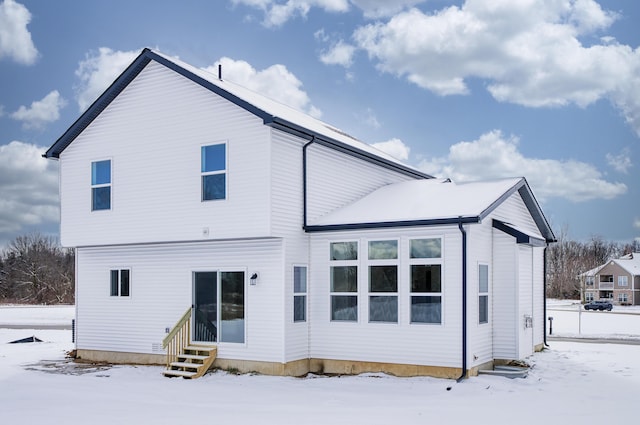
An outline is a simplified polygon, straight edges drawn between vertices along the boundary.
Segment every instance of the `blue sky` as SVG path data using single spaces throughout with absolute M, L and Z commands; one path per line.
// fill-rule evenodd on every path
M 613 0 L 506 0 L 484 1 L 354 0 L 102 1 L 0 1 L 0 247 L 17 235 L 35 231 L 58 235 L 57 163 L 39 157 L 146 46 L 201 67 L 215 69 L 222 62 L 225 77 L 319 118 L 431 174 L 463 181 L 525 175 L 557 235 L 564 233 L 577 241 L 599 236 L 607 240 L 630 242 L 640 237 L 640 183 L 637 164 L 640 151 L 640 2 Z

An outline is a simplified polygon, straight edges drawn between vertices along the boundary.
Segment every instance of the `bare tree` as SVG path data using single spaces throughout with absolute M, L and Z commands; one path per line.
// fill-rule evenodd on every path
M 60 247 L 55 239 L 38 234 L 31 234 L 24 236 L 20 236 L 12 241 L 2 255 L 2 271 L 0 275 L 0 296 L 6 300 L 20 303 L 41 304 L 74 303 L 74 254 L 72 250 L 66 250 Z

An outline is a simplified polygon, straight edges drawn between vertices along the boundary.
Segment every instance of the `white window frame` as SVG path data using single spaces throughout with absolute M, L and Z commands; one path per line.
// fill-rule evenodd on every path
M 444 304 L 444 293 L 445 295 L 444 283 L 445 269 L 443 260 L 445 256 L 444 249 L 444 237 L 440 235 L 438 236 L 433 236 L 413 237 L 408 239 L 408 250 L 405 256 L 408 260 L 408 267 L 407 274 L 408 278 L 409 306 L 409 323 L 413 325 L 444 326 L 444 319 L 445 315 Z M 413 265 L 418 265 L 431 266 L 436 265 L 440 266 L 440 292 L 412 292 L 412 280 L 411 269 Z M 414 321 L 412 317 L 412 303 L 413 297 L 440 297 L 440 322 L 432 322 Z M 440 257 L 436 258 L 411 258 L 411 241 L 416 240 L 423 240 L 426 239 L 440 239 Z
M 302 323 L 307 322 L 308 312 L 308 296 L 307 298 L 309 281 L 308 266 L 301 264 L 294 264 L 292 268 L 293 296 L 293 316 L 292 318 L 294 323 Z M 304 291 L 296 291 L 296 269 L 304 269 L 304 276 L 305 282 Z M 304 318 L 296 320 L 296 307 L 297 303 L 296 300 L 304 299 L 302 304 L 304 307 Z
M 618 286 L 622 286 L 627 287 L 628 285 L 628 276 L 624 275 L 619 275 L 617 281 Z
M 585 292 L 585 302 L 589 302 L 594 301 L 594 293 L 592 292 Z
M 361 315 L 359 310 L 361 305 L 359 298 L 360 284 L 360 266 L 359 262 L 360 256 L 360 249 L 361 241 L 356 238 L 351 239 L 339 240 L 329 240 L 327 253 L 329 257 L 329 314 L 330 321 L 334 323 L 358 323 L 360 319 Z M 333 267 L 356 267 L 356 290 L 352 292 L 333 291 L 332 284 Z M 333 304 L 334 297 L 356 297 L 356 316 L 355 320 L 343 319 L 334 319 Z M 332 247 L 334 243 L 356 243 L 356 260 L 335 260 L 331 259 Z
M 113 166 L 113 159 L 110 157 L 106 158 L 98 159 L 90 161 L 90 206 L 91 212 L 99 213 L 100 212 L 109 211 L 113 209 L 113 183 L 114 179 Z M 109 170 L 110 176 L 109 183 L 93 184 L 93 164 L 103 162 L 105 161 L 109 161 Z M 95 209 L 94 206 L 94 189 L 105 188 L 107 187 L 110 188 L 109 197 L 109 208 Z
M 595 282 L 595 276 L 587 276 L 585 281 L 585 285 L 590 286 L 594 286 Z
M 109 270 L 109 297 L 116 299 L 130 299 L 132 296 L 132 271 L 130 267 L 111 267 Z M 128 272 L 128 295 L 122 295 L 122 276 L 124 271 Z M 114 272 L 116 272 L 116 276 L 115 289 L 114 286 L 114 279 L 113 281 Z
M 367 302 L 368 306 L 367 311 L 368 322 L 378 324 L 398 324 L 400 315 L 399 308 L 400 264 L 399 266 L 400 248 L 400 241 L 396 238 L 375 238 L 366 241 L 367 253 L 366 257 L 367 285 L 368 296 L 367 297 Z M 396 292 L 372 292 L 371 287 L 371 267 L 395 266 L 396 270 Z M 395 298 L 396 306 L 396 321 L 372 320 L 371 317 L 371 310 L 372 306 L 371 301 L 372 297 L 384 297 Z M 370 244 L 376 242 L 395 242 L 396 246 L 396 254 L 395 258 L 379 259 L 371 259 Z
M 618 302 L 621 303 L 627 303 L 628 301 L 628 294 L 626 293 L 618 293 Z
M 200 186 L 201 202 L 208 202 L 223 201 L 228 199 L 229 195 L 228 191 L 229 179 L 229 174 L 228 170 L 229 166 L 228 160 L 229 156 L 228 142 L 226 139 L 221 141 L 213 142 L 201 145 L 200 148 Z M 204 148 L 211 146 L 216 146 L 219 145 L 224 145 L 225 153 L 225 166 L 223 170 L 206 171 L 202 171 L 202 163 L 203 159 L 202 154 Z M 224 173 L 225 177 L 225 193 L 223 198 L 211 199 L 204 199 L 204 177 L 212 175 L 219 175 Z
M 490 276 L 489 263 L 478 263 L 478 324 L 481 325 L 490 324 L 490 307 L 491 303 L 490 296 Z M 486 291 L 483 291 L 480 284 L 481 274 L 481 268 L 485 267 L 487 275 L 486 278 L 487 279 L 486 286 L 487 284 Z M 483 298 L 486 298 L 486 320 L 483 321 L 480 315 L 481 310 L 480 308 Z

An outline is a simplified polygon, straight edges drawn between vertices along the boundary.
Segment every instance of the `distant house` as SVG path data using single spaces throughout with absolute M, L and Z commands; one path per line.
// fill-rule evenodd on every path
M 625 305 L 640 305 L 640 253 L 631 253 L 618 259 L 614 259 L 583 274 L 585 299 L 586 302 L 601 299 L 611 300 L 614 304 Z
M 199 373 L 211 365 L 272 374 L 301 375 L 309 372 L 344 373 L 383 371 L 400 375 L 465 376 L 499 361 L 523 359 L 543 346 L 545 329 L 544 292 L 544 250 L 555 237 L 524 177 L 460 184 L 426 175 L 320 121 L 166 55 L 145 49 L 93 105 L 44 154 L 60 162 L 61 238 L 63 245 L 76 248 L 76 350 L 80 358 L 113 362 L 170 363 L 168 375 L 196 376 L 190 365 L 198 364 Z

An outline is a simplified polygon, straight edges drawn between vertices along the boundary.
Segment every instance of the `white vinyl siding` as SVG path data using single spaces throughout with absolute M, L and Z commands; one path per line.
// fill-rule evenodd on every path
M 517 268 L 516 245 L 514 238 L 499 230 L 493 228 L 493 264 L 492 268 L 493 276 L 493 318 L 492 322 L 493 332 L 493 357 L 500 359 L 517 359 L 517 333 L 520 323 L 516 318 L 519 309 L 517 285 L 518 279 L 516 272 Z
M 270 130 L 257 117 L 161 65 L 152 61 L 138 76 L 65 150 L 60 156 L 61 212 L 61 239 L 64 246 L 80 246 L 238 238 L 270 236 L 270 188 L 269 184 Z M 228 196 L 224 202 L 201 202 L 201 146 L 227 141 L 227 176 Z M 91 214 L 87 170 L 90 162 L 105 157 L 112 158 L 112 174 L 120 183 L 112 192 L 112 208 L 109 214 Z
M 308 222 L 312 223 L 317 218 L 340 207 L 344 206 L 364 196 L 381 187 L 389 184 L 412 179 L 411 177 L 384 168 L 317 144 L 311 144 L 307 150 L 307 164 Z
M 254 286 L 246 285 L 245 300 L 246 335 L 245 344 L 218 343 L 218 358 L 231 359 L 282 362 L 284 325 L 282 317 L 284 295 L 282 287 L 271 283 L 282 282 L 282 241 L 278 239 L 257 240 L 139 245 L 96 248 L 78 248 L 77 253 L 77 349 L 157 354 L 164 354 L 164 350 L 154 350 L 166 335 L 165 329 L 173 327 L 177 321 L 192 304 L 192 291 L 193 273 L 199 271 L 243 271 L 247 277 L 251 271 L 259 271 L 261 282 Z M 124 262 L 135 272 L 131 296 L 125 300 L 120 297 L 108 297 L 109 270 Z
M 407 228 L 345 232 L 315 233 L 311 235 L 311 243 L 310 296 L 309 312 L 311 328 L 311 358 L 351 360 L 454 367 L 461 367 L 461 238 L 457 225 L 430 228 Z M 344 241 L 358 240 L 360 249 L 359 266 L 365 270 L 369 262 L 364 248 L 369 241 L 398 240 L 398 324 L 388 325 L 361 320 L 357 322 L 331 322 L 330 311 L 330 260 L 328 255 L 329 243 L 337 240 Z M 410 324 L 410 279 L 409 240 L 414 238 L 421 239 L 437 238 L 442 240 L 442 323 L 437 325 Z M 369 297 L 367 273 L 359 273 L 358 296 L 361 301 Z M 359 302 L 359 314 L 366 314 L 367 308 Z

